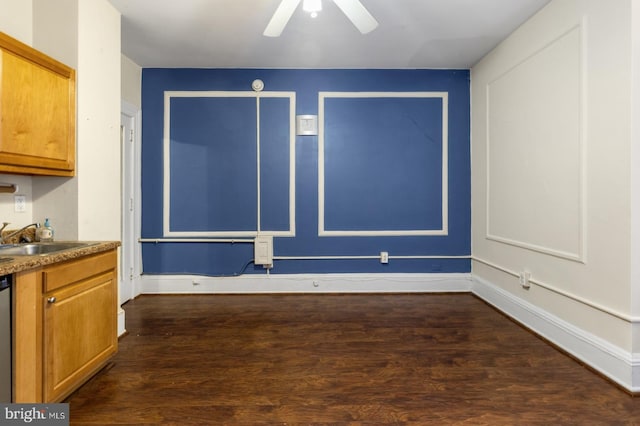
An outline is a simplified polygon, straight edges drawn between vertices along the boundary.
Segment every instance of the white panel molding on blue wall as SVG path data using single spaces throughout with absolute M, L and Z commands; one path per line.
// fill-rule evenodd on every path
M 486 238 L 495 241 L 583 263 L 586 256 L 586 130 L 585 119 L 587 106 L 585 53 L 586 23 L 582 22 L 564 32 L 488 83 L 486 87 L 486 135 L 487 145 Z
M 448 128 L 449 124 L 448 111 L 449 107 L 448 102 L 449 96 L 448 92 L 319 92 L 318 97 L 318 218 L 318 236 L 429 236 L 448 235 L 448 144 Z M 325 167 L 325 128 L 326 108 L 325 101 L 332 98 L 413 98 L 436 98 L 441 100 L 442 106 L 442 122 L 441 147 L 442 151 L 441 166 L 441 200 L 435 200 L 441 204 L 440 215 L 441 227 L 432 229 L 347 229 L 341 230 L 327 229 L 325 217 L 327 202 L 325 195 L 325 179 L 327 171 Z
M 283 237 L 295 237 L 295 122 L 296 100 L 295 92 L 271 91 L 256 92 L 252 91 L 164 91 L 163 154 L 163 237 L 187 237 L 208 238 L 254 237 L 259 234 Z M 256 167 L 257 171 L 256 230 L 247 230 L 175 231 L 171 229 L 171 110 L 171 98 L 205 98 L 207 97 L 214 98 L 256 98 L 256 148 L 257 156 Z M 287 230 L 270 230 L 261 228 L 261 197 L 260 174 L 260 102 L 261 98 L 285 98 L 289 100 L 289 180 L 288 193 L 289 203 L 288 207 L 289 225 Z
M 141 232 L 145 274 L 201 274 L 214 276 L 259 273 L 263 269 L 252 264 L 252 241 L 258 234 L 274 236 L 274 257 L 279 259 L 276 274 L 315 273 L 464 273 L 470 270 L 471 221 L 469 70 L 147 69 L 143 71 L 144 133 L 142 160 L 144 225 Z M 319 97 L 333 95 L 324 99 L 324 145 L 319 148 L 319 135 L 295 136 L 296 114 L 319 115 Z M 269 91 L 252 92 L 249 83 L 260 77 Z M 319 211 L 327 234 L 321 235 L 318 228 Z M 382 263 L 380 252 L 399 262 Z M 324 164 L 319 164 L 318 149 L 324 149 Z M 324 167 L 324 181 L 319 182 L 319 167 Z M 317 191 L 323 183 L 325 191 L 321 201 Z M 296 100 L 290 109 L 289 95 Z M 281 98 L 270 97 L 274 93 L 284 94 Z

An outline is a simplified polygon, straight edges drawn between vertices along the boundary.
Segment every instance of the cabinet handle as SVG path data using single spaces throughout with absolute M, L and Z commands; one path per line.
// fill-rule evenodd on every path
M 55 298 L 57 297 L 50 297 L 47 299 L 48 303 L 55 303 L 57 299 Z

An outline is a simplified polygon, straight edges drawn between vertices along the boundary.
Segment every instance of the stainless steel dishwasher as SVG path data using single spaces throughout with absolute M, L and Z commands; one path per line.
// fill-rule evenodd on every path
M 0 276 L 0 403 L 12 403 L 12 308 L 11 297 L 12 275 Z

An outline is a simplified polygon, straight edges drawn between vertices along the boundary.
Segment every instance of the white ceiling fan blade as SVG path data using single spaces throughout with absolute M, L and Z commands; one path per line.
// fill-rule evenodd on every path
M 374 30 L 378 26 L 378 22 L 376 20 L 362 4 L 359 0 L 334 0 L 334 2 L 352 22 L 363 35 Z
M 283 30 L 293 14 L 300 2 L 300 0 L 282 0 L 264 31 L 263 35 L 270 37 L 276 37 L 280 36 Z

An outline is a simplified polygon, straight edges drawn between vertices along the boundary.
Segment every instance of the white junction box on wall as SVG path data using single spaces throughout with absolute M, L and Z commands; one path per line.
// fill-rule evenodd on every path
M 262 265 L 269 270 L 273 265 L 273 236 L 259 235 L 254 239 L 254 265 Z
M 296 135 L 318 135 L 318 115 L 296 115 Z

